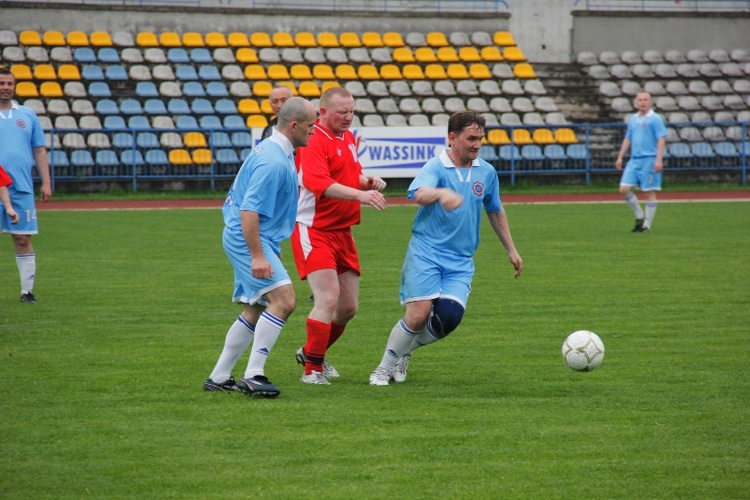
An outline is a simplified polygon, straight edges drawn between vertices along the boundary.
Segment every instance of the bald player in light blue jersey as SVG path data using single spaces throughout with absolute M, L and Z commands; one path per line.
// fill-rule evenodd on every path
M 652 102 L 650 94 L 646 92 L 639 92 L 636 97 L 635 102 L 638 112 L 630 117 L 625 138 L 623 140 L 615 165 L 618 171 L 623 169 L 623 157 L 629 148 L 631 148 L 631 157 L 624 169 L 618 190 L 635 215 L 636 221 L 632 232 L 649 232 L 655 215 L 657 206 L 656 192 L 661 190 L 663 165 L 663 155 L 666 143 L 667 131 L 662 118 L 651 109 Z M 638 198 L 631 190 L 635 187 L 639 187 L 646 195 L 645 211 L 641 208 Z
M 523 262 L 514 245 L 499 194 L 499 182 L 495 169 L 478 156 L 486 122 L 482 115 L 474 112 L 464 112 L 451 115 L 448 125 L 448 139 L 451 146 L 424 165 L 409 187 L 409 198 L 415 199 L 420 206 L 412 228 L 412 235 L 401 272 L 400 299 L 406 309 L 404 317 L 393 327 L 381 362 L 370 377 L 370 385 L 387 386 L 392 378 L 397 382 L 405 381 L 411 354 L 416 349 L 443 339 L 460 325 L 468 301 L 474 270 L 473 256 L 478 246 L 482 211 L 486 213 L 492 228 L 504 247 L 517 277 L 521 274 Z
M 288 274 L 280 259 L 280 243 L 292 235 L 297 215 L 298 181 L 294 160 L 294 149 L 306 145 L 314 130 L 316 111 L 310 102 L 301 98 L 291 98 L 280 109 L 277 123 L 270 137 L 259 143 L 245 160 L 230 189 L 223 208 L 225 227 L 223 234 L 223 247 L 234 269 L 234 285 L 233 301 L 243 305 L 243 310 L 226 335 L 225 344 L 216 366 L 204 384 L 204 391 L 229 392 L 240 391 L 250 396 L 255 395 L 271 398 L 278 396 L 281 391 L 265 377 L 265 363 L 286 321 L 296 306 L 296 296 Z M 236 383 L 231 373 L 237 362 L 252 342 L 252 347 L 247 367 L 242 378 Z
M 36 273 L 35 251 L 30 238 L 38 232 L 32 175 L 32 168 L 36 167 L 42 182 L 39 197 L 40 201 L 45 202 L 52 196 L 50 171 L 47 157 L 44 134 L 40 122 L 32 110 L 13 101 L 16 83 L 14 76 L 8 68 L 0 68 L 0 163 L 14 182 L 9 188 L 9 197 L 14 209 L 20 216 L 20 220 L 15 224 L 11 224 L 11 218 L 0 203 L 0 225 L 2 232 L 11 234 L 15 248 L 17 267 L 20 275 L 21 289 L 20 301 L 24 303 L 37 303 L 33 291 Z

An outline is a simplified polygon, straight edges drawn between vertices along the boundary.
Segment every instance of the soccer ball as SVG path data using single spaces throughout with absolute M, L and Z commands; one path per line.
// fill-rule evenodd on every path
M 572 332 L 565 340 L 562 347 L 562 355 L 567 365 L 571 368 L 577 371 L 592 371 L 600 365 L 604 357 L 604 346 L 599 336 L 592 332 L 584 330 Z

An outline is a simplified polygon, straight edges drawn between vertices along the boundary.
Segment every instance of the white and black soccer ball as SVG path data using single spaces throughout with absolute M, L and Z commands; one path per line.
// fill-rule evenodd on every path
M 565 340 L 562 347 L 562 355 L 567 365 L 574 370 L 579 371 L 591 371 L 597 368 L 603 361 L 605 348 L 602 341 L 598 335 L 590 331 L 584 330 L 572 332 Z

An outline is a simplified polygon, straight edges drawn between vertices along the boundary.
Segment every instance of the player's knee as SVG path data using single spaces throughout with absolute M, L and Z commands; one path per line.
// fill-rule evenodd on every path
M 434 301 L 433 310 L 433 314 L 430 320 L 431 332 L 439 339 L 444 338 L 458 327 L 462 319 L 464 312 L 463 306 L 457 301 L 450 299 L 438 299 Z

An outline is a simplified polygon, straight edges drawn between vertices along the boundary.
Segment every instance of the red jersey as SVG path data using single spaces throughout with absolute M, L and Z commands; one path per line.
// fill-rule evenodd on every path
M 13 182 L 11 178 L 2 167 L 1 165 L 0 167 L 0 187 L 6 187 L 10 186 Z
M 299 175 L 300 193 L 297 216 L 298 223 L 321 230 L 336 230 L 348 228 L 360 222 L 360 205 L 359 201 L 337 199 L 324 196 L 324 191 L 333 184 L 337 183 L 359 190 L 362 167 L 358 159 L 356 140 L 351 132 L 347 131 L 341 136 L 336 136 L 318 120 L 315 125 L 315 132 L 310 138 L 308 145 L 297 150 L 296 155 L 296 164 Z

